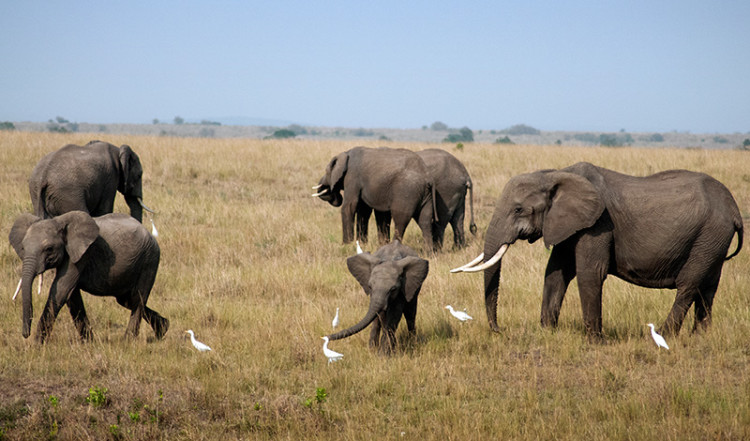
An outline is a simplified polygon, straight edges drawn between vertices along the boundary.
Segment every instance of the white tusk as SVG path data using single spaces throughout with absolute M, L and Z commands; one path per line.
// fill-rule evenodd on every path
M 158 232 L 156 228 L 152 217 L 150 220 L 152 224 L 152 231 L 151 233 L 153 237 L 158 237 Z
M 499 262 L 508 248 L 508 244 L 504 244 L 492 258 L 486 262 L 481 265 L 474 267 L 463 269 L 463 272 L 476 272 L 484 270 L 494 265 Z
M 312 187 L 313 190 L 317 190 L 321 188 L 323 185 L 324 184 L 319 184 L 317 185 Z
M 20 291 L 21 286 L 22 282 L 23 279 L 20 279 L 18 283 L 17 287 L 12 297 L 13 302 L 16 299 L 17 295 Z
M 363 253 L 363 250 L 360 245 L 358 239 L 356 242 L 356 248 L 357 254 L 359 254 Z
M 481 253 L 479 256 L 470 262 L 460 267 L 455 268 L 449 271 L 452 273 L 462 272 L 465 269 L 475 265 L 479 263 L 484 257 L 484 253 Z
M 311 195 L 313 197 L 318 197 L 325 194 L 329 192 L 329 189 L 326 189 L 322 191 Z
M 148 212 L 155 214 L 155 211 L 146 206 L 143 202 L 141 198 L 136 199 L 143 209 L 144 209 Z
M 38 295 L 41 295 L 42 289 L 43 280 L 43 276 L 44 272 L 40 273 L 38 283 Z

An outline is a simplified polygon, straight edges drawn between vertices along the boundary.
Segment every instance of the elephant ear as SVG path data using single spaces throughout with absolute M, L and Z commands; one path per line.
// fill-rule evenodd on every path
M 329 186 L 333 189 L 343 177 L 347 171 L 348 165 L 348 161 L 349 157 L 348 152 L 343 152 L 335 157 L 331 160 L 327 167 L 326 174 L 329 182 Z
M 81 211 L 73 211 L 54 218 L 62 228 L 65 240 L 66 250 L 72 262 L 77 263 L 88 249 L 91 244 L 96 240 L 99 234 L 99 227 L 90 215 Z
M 122 192 L 125 193 L 131 184 L 132 178 L 131 174 L 134 172 L 134 164 L 138 159 L 129 145 L 122 145 L 119 149 L 120 151 L 119 156 L 119 160 L 122 172 L 121 180 L 122 184 Z
M 9 241 L 19 257 L 23 260 L 23 245 L 22 243 L 28 229 L 33 223 L 37 222 L 40 218 L 29 213 L 24 213 L 16 219 L 11 229 L 9 236 Z
M 403 268 L 403 272 L 405 279 L 404 293 L 407 302 L 411 302 L 419 292 L 424 281 L 428 275 L 429 267 L 429 263 L 427 260 L 417 257 L 409 256 L 395 262 Z
M 367 252 L 352 256 L 347 259 L 347 266 L 351 274 L 352 274 L 362 287 L 367 295 L 371 295 L 371 289 L 369 281 L 373 267 L 383 261 Z
M 550 193 L 551 197 L 550 206 L 544 220 L 543 231 L 544 242 L 547 247 L 557 245 L 578 231 L 590 227 L 599 219 L 605 208 L 604 204 L 595 187 L 585 178 L 576 174 L 565 172 L 552 172 L 547 175 L 551 182 Z

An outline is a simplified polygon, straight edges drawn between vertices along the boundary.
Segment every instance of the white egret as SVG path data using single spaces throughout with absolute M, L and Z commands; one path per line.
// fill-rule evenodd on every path
M 464 311 L 455 311 L 451 305 L 446 305 L 444 309 L 448 309 L 453 316 L 464 323 L 466 321 L 474 319 L 470 316 Z
M 668 350 L 669 350 L 669 347 L 663 337 L 655 331 L 654 324 L 650 323 L 646 324 L 650 327 L 651 331 L 651 335 L 658 347 L 662 347 Z
M 343 354 L 339 353 L 328 348 L 328 344 L 329 340 L 328 336 L 323 336 L 325 337 L 320 337 L 324 340 L 323 349 L 324 354 L 328 359 L 328 365 L 332 362 L 337 361 L 343 358 Z
M 339 324 L 339 309 L 337 306 L 335 316 L 332 321 L 332 329 L 333 327 L 334 331 Z
M 190 334 L 191 342 L 196 349 L 200 352 L 211 351 L 212 349 L 207 345 L 195 339 L 194 332 L 191 330 L 187 330 L 186 333 Z
M 363 253 L 363 249 L 362 249 L 358 240 L 356 242 L 356 246 L 357 254 L 359 254 Z

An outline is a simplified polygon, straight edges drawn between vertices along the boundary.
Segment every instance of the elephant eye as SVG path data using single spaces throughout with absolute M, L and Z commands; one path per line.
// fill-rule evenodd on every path
M 516 215 L 520 215 L 523 211 L 523 207 L 521 206 L 516 206 L 514 210 L 514 212 Z

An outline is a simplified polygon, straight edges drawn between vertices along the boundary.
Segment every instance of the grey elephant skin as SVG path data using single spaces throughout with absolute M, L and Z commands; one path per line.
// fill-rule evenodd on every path
M 35 214 L 42 218 L 50 218 L 75 210 L 85 211 L 92 216 L 99 216 L 113 212 L 115 197 L 118 190 L 124 197 L 133 218 L 142 221 L 142 178 L 143 170 L 139 157 L 128 145 L 117 147 L 109 143 L 98 141 L 92 141 L 85 146 L 67 145 L 43 157 L 34 168 L 29 179 L 29 189 Z
M 348 243 L 354 239 L 354 225 L 355 215 L 360 214 L 358 222 L 358 233 L 365 232 L 365 236 L 358 238 L 366 243 L 366 224 L 362 227 L 364 217 L 369 218 L 369 213 L 374 209 L 378 225 L 390 225 L 390 219 L 393 219 L 395 230 L 394 238 L 402 240 L 406 228 L 411 219 L 415 220 L 421 229 L 426 249 L 433 250 L 432 224 L 435 219 L 435 190 L 428 173 L 426 166 L 420 157 L 413 152 L 405 149 L 355 147 L 336 156 L 328 163 L 325 174 L 316 187 L 319 191 L 314 195 L 334 206 L 341 206 L 343 242 Z M 382 242 L 387 242 L 389 231 L 379 231 Z
M 474 221 L 473 204 L 473 186 L 471 178 L 463 163 L 450 153 L 440 149 L 427 149 L 415 152 L 424 162 L 435 188 L 436 197 L 435 206 L 438 220 L 433 224 L 433 241 L 436 249 L 442 249 L 445 230 L 450 223 L 452 229 L 455 248 L 463 248 L 466 244 L 464 225 L 466 198 L 467 190 L 469 194 L 470 220 L 470 230 L 473 235 L 478 230 Z
M 567 286 L 577 276 L 584 323 L 589 336 L 602 337 L 602 284 L 609 274 L 643 287 L 677 290 L 675 301 L 660 331 L 668 336 L 678 334 L 689 307 L 695 306 L 695 321 L 693 330 L 706 328 L 710 323 L 712 307 L 724 262 L 739 253 L 743 242 L 743 225 L 739 209 L 729 190 L 717 180 L 705 174 L 683 170 L 671 170 L 644 177 L 630 176 L 587 163 L 579 163 L 560 170 L 544 170 L 512 177 L 499 198 L 487 232 L 484 253 L 484 268 L 485 304 L 490 327 L 497 332 L 497 301 L 501 261 L 491 264 L 494 256 L 502 257 L 501 251 L 521 238 L 533 242 L 542 237 L 547 247 L 553 246 L 545 273 L 541 318 L 542 326 L 556 326 Z M 731 241 L 736 233 L 738 238 L 735 251 L 727 257 Z
M 370 338 L 370 346 L 378 349 L 383 354 L 391 354 L 396 344 L 395 333 L 402 316 L 406 319 L 407 327 L 410 334 L 415 334 L 415 322 L 419 293 L 429 270 L 429 262 L 419 257 L 416 252 L 398 240 L 394 241 L 378 249 L 374 254 L 366 253 L 358 254 L 347 259 L 347 266 L 349 270 L 370 298 L 369 308 L 362 320 L 349 328 L 328 336 L 331 341 L 348 337 L 359 332 L 372 323 Z
M 51 286 L 47 301 L 38 324 L 36 338 L 40 343 L 45 341 L 62 306 L 67 304 L 76 327 L 82 339 L 91 339 L 92 333 L 81 296 L 81 290 L 99 296 L 114 296 L 119 304 L 132 311 L 125 336 L 134 337 L 138 336 L 141 319 L 145 319 L 151 326 L 159 340 L 167 332 L 169 325 L 168 320 L 146 306 L 157 273 L 160 257 L 160 249 L 155 239 L 136 219 L 124 214 L 110 214 L 95 218 L 82 211 L 72 211 L 50 219 L 42 219 L 31 214 L 23 214 L 16 219 L 9 235 L 10 243 L 23 262 L 21 288 L 23 307 L 22 333 L 25 339 L 31 334 L 32 308 L 31 288 L 34 278 L 48 269 L 55 268 L 56 274 Z

